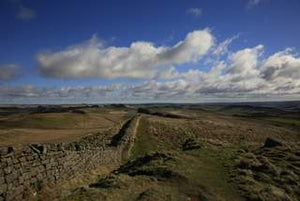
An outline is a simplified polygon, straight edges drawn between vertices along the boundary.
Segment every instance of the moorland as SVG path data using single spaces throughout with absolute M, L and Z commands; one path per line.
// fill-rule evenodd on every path
M 101 167 L 47 189 L 43 189 L 40 194 L 32 199 L 39 200 L 60 200 L 65 201 L 78 200 L 135 200 L 139 201 L 154 200 L 188 200 L 192 201 L 211 200 L 253 200 L 269 201 L 300 200 L 300 102 L 232 103 L 198 104 L 155 104 L 101 105 L 19 106 L 8 105 L 0 107 L 0 146 L 12 146 L 18 149 L 32 143 L 47 143 L 70 142 L 75 141 L 88 135 L 103 133 L 130 118 L 136 118 L 129 123 L 133 126 L 124 125 L 119 133 L 111 138 L 111 143 L 121 141 L 125 129 L 132 128 L 133 141 L 128 149 L 128 154 L 119 165 Z

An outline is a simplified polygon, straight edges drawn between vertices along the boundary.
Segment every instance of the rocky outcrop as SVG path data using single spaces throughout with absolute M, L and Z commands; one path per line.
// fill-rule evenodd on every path
M 268 137 L 265 142 L 263 147 L 266 148 L 272 148 L 278 146 L 283 146 L 283 143 L 276 139 Z

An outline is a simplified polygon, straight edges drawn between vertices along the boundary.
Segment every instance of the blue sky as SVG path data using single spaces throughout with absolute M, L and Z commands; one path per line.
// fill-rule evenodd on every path
M 300 75 L 300 60 L 298 54 L 300 47 L 300 0 L 228 0 L 224 1 L 210 0 L 166 0 L 162 1 L 144 0 L 115 0 L 109 1 L 83 0 L 1 0 L 0 5 L 0 63 L 3 76 L 0 72 L 0 102 L 33 103 L 43 103 L 47 99 L 43 91 L 48 90 L 56 103 L 71 100 L 75 102 L 82 102 L 81 93 L 60 95 L 61 88 L 84 88 L 84 94 L 92 88 L 100 88 L 83 101 L 100 102 L 110 101 L 121 102 L 125 100 L 129 102 L 137 100 L 143 102 L 163 101 L 192 102 L 225 101 L 234 97 L 235 101 L 252 100 L 287 100 L 299 98 L 299 86 L 298 77 L 288 75 Z M 131 63 L 122 56 L 113 62 L 116 66 L 102 65 L 108 62 L 104 53 L 112 47 L 118 48 L 118 56 L 123 50 L 119 47 L 128 48 L 135 42 L 150 42 L 160 53 L 145 52 L 145 46 L 138 46 L 143 54 L 156 62 L 152 63 L 148 60 L 138 61 L 141 66 L 130 67 Z M 192 53 L 185 58 L 179 57 L 157 61 L 166 50 L 160 52 L 159 48 L 172 49 L 181 41 L 189 43 L 186 39 L 187 35 L 196 31 L 201 31 L 194 34 L 197 39 L 201 40 L 200 45 L 207 42 L 202 33 L 204 32 L 212 37 L 213 41 L 204 52 L 195 55 L 197 47 L 188 47 L 182 51 Z M 225 65 L 214 80 L 209 80 L 211 69 L 221 63 Z M 250 78 L 241 74 L 233 74 L 227 72 L 241 72 L 243 68 L 252 75 L 251 80 L 258 84 L 249 88 L 247 82 Z M 142 87 L 150 89 L 151 98 L 147 98 L 142 94 L 137 95 L 136 89 Z M 70 47 L 73 51 L 82 50 L 97 56 L 92 56 L 81 53 L 71 57 L 67 51 Z M 219 55 L 213 53 L 225 40 L 230 41 Z M 248 49 L 254 57 L 254 61 L 242 60 Z M 114 88 L 113 92 L 107 92 L 103 95 L 103 87 Z M 172 75 L 160 76 L 168 69 L 172 69 Z M 142 55 L 136 55 L 129 50 L 131 56 L 135 61 Z M 273 72 L 272 79 L 266 79 L 266 72 Z M 278 89 L 278 83 L 285 83 L 285 89 Z M 263 49 L 255 50 L 257 45 L 263 45 Z M 236 79 L 243 80 L 243 83 L 234 83 Z M 127 96 L 117 95 L 120 93 L 131 94 Z M 278 52 L 277 58 L 270 57 Z M 41 60 L 41 55 L 48 61 Z M 80 67 L 80 72 L 74 71 Z M 121 90 L 120 85 L 126 88 Z M 84 46 L 87 42 L 91 45 Z M 253 68 L 251 73 L 248 68 Z M 96 41 L 92 41 L 93 35 Z

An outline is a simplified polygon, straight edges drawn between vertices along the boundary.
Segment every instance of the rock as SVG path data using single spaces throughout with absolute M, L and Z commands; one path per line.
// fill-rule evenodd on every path
M 79 144 L 75 144 L 75 151 L 79 151 L 83 150 L 83 147 Z
M 10 153 L 13 152 L 13 147 L 6 147 L 2 146 L 4 147 L 0 147 L 0 155 L 5 155 Z
M 65 144 L 63 143 L 59 143 L 61 144 L 57 144 L 57 150 L 60 151 L 64 151 L 65 149 Z
M 265 142 L 263 147 L 266 148 L 272 148 L 278 146 L 283 146 L 283 143 L 276 139 L 268 137 Z
M 29 147 L 35 152 L 39 154 L 46 154 L 47 153 L 47 149 L 46 145 L 34 144 L 29 145 Z
M 3 184 L 1 185 L 0 186 L 0 194 L 2 194 L 6 192 L 7 188 L 7 184 Z M 0 198 L 0 200 L 1 200 L 1 199 Z

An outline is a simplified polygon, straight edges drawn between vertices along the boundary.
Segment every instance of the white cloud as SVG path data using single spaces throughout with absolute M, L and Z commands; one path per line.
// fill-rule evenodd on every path
M 176 69 L 175 67 L 171 67 L 166 70 L 163 70 L 157 73 L 156 78 L 167 79 L 174 79 L 179 77 L 180 75 L 180 74 Z
M 2 65 L 0 63 L 0 81 L 3 80 L 10 80 L 15 78 L 16 76 L 17 71 L 19 70 L 19 66 L 15 65 L 16 64 Z
M 62 100 L 80 103 L 85 102 L 148 102 L 157 101 L 176 102 L 229 101 L 278 100 L 291 100 L 300 99 L 300 57 L 290 48 L 265 56 L 263 44 L 248 48 L 240 49 L 233 52 L 228 50 L 229 39 L 214 46 L 214 38 L 208 30 L 190 32 L 185 39 L 170 47 L 156 47 L 150 42 L 139 42 L 133 43 L 128 47 L 106 47 L 94 37 L 88 42 L 74 46 L 58 52 L 40 54 L 38 58 L 42 72 L 46 75 L 56 77 L 96 77 L 105 78 L 126 77 L 145 78 L 144 83 L 128 84 L 122 84 L 103 86 L 45 88 L 29 86 L 25 87 L 16 87 L 0 86 L 0 99 L 8 102 L 30 100 L 57 101 Z M 183 70 L 184 68 L 177 69 L 179 64 L 188 63 L 198 61 L 203 55 L 217 59 L 206 66 L 211 65 L 208 71 L 201 71 L 201 61 L 194 63 L 200 68 Z M 220 51 L 215 52 L 218 47 L 222 47 Z
M 187 10 L 187 13 L 192 15 L 196 17 L 198 17 L 202 16 L 203 12 L 201 8 L 191 8 Z
M 300 82 L 300 58 L 296 58 L 296 55 L 293 55 L 291 49 L 286 49 L 286 50 L 279 52 L 278 52 L 274 54 L 264 61 L 262 71 L 262 73 L 265 79 L 270 80 L 274 80 L 280 78 L 284 78 L 289 79 L 287 78 L 294 79 L 298 79 Z
M 149 95 L 157 100 L 188 100 L 192 101 L 201 100 L 208 98 L 214 98 L 219 101 L 230 100 L 239 100 L 242 98 L 248 98 L 249 101 L 264 98 L 264 100 L 293 99 L 300 99 L 300 60 L 288 50 L 283 51 L 261 60 L 259 56 L 263 54 L 263 46 L 259 45 L 255 47 L 243 49 L 234 53 L 229 56 L 228 62 L 220 61 L 207 72 L 196 70 L 189 70 L 185 72 L 176 74 L 177 80 L 169 81 L 151 81 L 140 86 L 136 86 L 133 93 L 135 97 L 143 97 Z M 266 71 L 271 75 L 266 76 Z M 273 70 L 267 71 L 271 68 Z
M 31 9 L 32 8 L 24 7 L 22 4 L 21 6 L 20 4 L 19 9 L 16 15 L 17 18 L 24 21 L 29 21 L 35 18 L 36 17 L 36 13 L 35 10 Z
M 214 54 L 212 55 L 219 56 L 223 55 L 227 53 L 228 53 L 228 48 L 231 43 L 239 37 L 239 35 L 236 35 L 236 36 L 229 38 L 225 40 L 219 44 L 215 47 L 212 53 Z
M 40 53 L 37 57 L 41 73 L 46 76 L 61 78 L 77 78 L 84 77 L 107 78 L 129 77 L 130 78 L 151 78 L 155 77 L 160 68 L 198 61 L 201 57 L 207 53 L 214 43 L 214 38 L 208 29 L 199 30 L 188 33 L 185 39 L 170 47 L 163 46 L 157 47 L 152 43 L 148 42 L 140 41 L 132 43 L 129 47 L 106 47 L 94 36 L 90 41 L 74 46 L 69 47 L 62 51 L 46 53 Z
M 244 78 L 247 77 L 257 76 L 259 72 L 256 68 L 258 62 L 258 58 L 261 53 L 263 49 L 263 45 L 259 45 L 253 48 L 248 48 L 241 50 L 238 51 L 230 56 L 230 60 L 232 61 L 232 64 L 228 70 L 229 74 L 241 76 Z

